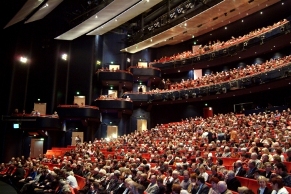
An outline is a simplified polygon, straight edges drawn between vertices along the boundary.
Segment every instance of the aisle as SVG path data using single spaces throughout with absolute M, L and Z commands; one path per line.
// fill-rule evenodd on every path
M 8 184 L 4 182 L 0 181 L 0 194 L 17 194 L 16 190 L 11 186 Z

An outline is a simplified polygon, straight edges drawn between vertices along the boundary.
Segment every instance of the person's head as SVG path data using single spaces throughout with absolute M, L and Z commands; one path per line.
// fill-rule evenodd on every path
M 132 194 L 143 194 L 145 190 L 145 187 L 142 185 L 132 181 L 130 187 L 130 191 L 131 189 Z
M 211 184 L 212 189 L 217 189 L 217 184 L 219 181 L 220 180 L 216 177 L 212 177 L 209 181 Z
M 217 183 L 217 187 L 216 187 L 218 192 L 221 193 L 222 193 L 227 190 L 227 185 L 225 181 L 220 181 Z
M 234 171 L 230 170 L 227 172 L 227 176 L 226 176 L 228 180 L 230 180 L 234 178 L 235 176 L 235 175 Z
M 272 164 L 269 162 L 265 162 L 264 165 L 266 171 L 268 172 L 272 170 Z
M 126 178 L 124 181 L 126 187 L 128 188 L 130 186 L 130 182 L 133 182 L 131 178 Z
M 262 162 L 268 162 L 269 160 L 269 156 L 266 154 L 262 154 L 261 158 Z
M 252 160 L 256 160 L 258 157 L 257 153 L 253 152 L 252 154 L 251 152 L 251 158 Z
M 201 165 L 199 168 L 200 173 L 204 173 L 206 171 L 205 167 Z
M 197 176 L 197 174 L 195 173 L 191 173 L 190 175 L 190 179 L 192 183 L 196 182 Z
M 283 187 L 284 185 L 283 179 L 281 177 L 277 176 L 273 178 L 272 178 L 270 182 L 271 182 L 272 189 L 277 191 Z
M 276 163 L 274 166 L 275 173 L 279 175 L 280 175 L 284 172 L 286 171 L 286 166 L 282 163 Z
M 151 175 L 150 181 L 153 185 L 154 184 L 157 182 L 157 178 L 156 175 Z
M 196 184 L 199 185 L 205 184 L 205 180 L 203 176 L 198 176 L 196 179 Z
M 162 186 L 163 184 L 163 178 L 158 178 L 157 181 L 158 186 Z
M 286 152 L 287 156 L 290 157 L 291 157 L 291 148 L 289 148 Z
M 142 181 L 146 181 L 147 179 L 147 174 L 143 173 L 140 175 L 140 180 Z
M 173 184 L 172 187 L 172 193 L 175 194 L 180 194 L 180 192 L 182 188 L 179 184 Z
M 263 176 L 259 176 L 257 179 L 258 183 L 260 187 L 261 188 L 265 188 L 267 185 L 268 179 L 267 178 Z
M 235 163 L 235 167 L 237 168 L 242 167 L 242 161 L 241 160 L 237 160 Z
M 180 194 L 188 194 L 190 193 L 186 190 L 182 189 L 180 192 Z
M 220 166 L 223 165 L 223 160 L 220 158 L 218 158 L 216 163 L 218 163 L 216 164 Z
M 188 181 L 189 179 L 189 173 L 186 169 L 184 172 L 183 170 L 183 176 L 185 181 Z
M 278 155 L 274 155 L 273 158 L 273 163 L 275 164 L 283 162 L 281 161 L 281 157 Z
M 248 190 L 250 190 L 245 186 L 240 186 L 242 187 L 238 187 L 238 192 L 239 194 L 243 194 Z
M 251 160 L 248 161 L 248 167 L 251 169 L 255 168 L 256 164 L 256 162 L 255 161 L 251 159 Z
M 179 172 L 175 170 L 172 172 L 172 175 L 175 180 L 176 179 L 178 178 L 179 174 Z

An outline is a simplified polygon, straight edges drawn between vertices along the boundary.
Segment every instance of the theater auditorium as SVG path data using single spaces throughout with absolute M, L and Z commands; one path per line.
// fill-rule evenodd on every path
M 12 193 L 31 194 L 37 193 L 96 194 L 236 194 L 287 194 L 291 192 L 291 27 L 290 0 L 5 0 L 1 2 L 2 15 L 1 24 L 2 53 L 1 74 L 0 167 L 0 193 Z

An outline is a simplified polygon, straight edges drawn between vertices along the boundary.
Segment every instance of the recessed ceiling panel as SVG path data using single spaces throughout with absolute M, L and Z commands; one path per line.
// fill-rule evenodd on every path
M 4 29 L 19 22 L 20 21 L 24 20 L 31 12 L 44 2 L 44 0 L 28 0 L 18 12 L 9 22 L 4 28 Z
M 98 12 L 93 16 L 92 16 L 88 19 L 70 30 L 59 36 L 54 39 L 63 40 L 72 40 L 81 36 L 98 27 L 102 25 L 113 18 L 129 8 L 141 0 L 115 0 L 108 5 L 103 9 Z
M 42 19 L 43 18 L 59 5 L 63 0 L 48 0 L 45 5 L 36 12 L 33 16 L 28 19 L 25 23 L 27 23 Z
M 101 35 L 121 25 L 144 12 L 152 7 L 162 1 L 163 0 L 152 0 L 148 1 L 141 1 L 137 4 L 134 6 L 133 6 L 124 12 L 117 16 L 113 18 L 109 21 L 108 22 L 89 33 L 86 35 Z
M 238 1 L 232 0 L 224 0 L 216 5 L 190 18 L 179 24 L 152 37 L 128 47 L 121 50 L 123 52 L 135 53 L 147 48 L 152 47 L 159 47 L 170 44 L 173 45 L 190 39 L 194 36 L 196 37 L 203 34 L 228 24 L 267 7 L 280 1 L 281 0 L 258 0 L 250 2 L 247 0 L 242 0 Z

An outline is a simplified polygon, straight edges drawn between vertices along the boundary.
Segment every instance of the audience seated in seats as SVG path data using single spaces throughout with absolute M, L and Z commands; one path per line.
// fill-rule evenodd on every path
M 186 59 L 190 57 L 193 57 L 201 55 L 201 54 L 210 53 L 214 51 L 220 50 L 237 44 L 248 40 L 254 37 L 258 36 L 279 26 L 282 25 L 286 24 L 288 21 L 285 19 L 275 23 L 271 26 L 263 27 L 263 28 L 252 31 L 247 34 L 236 38 L 232 36 L 229 40 L 224 42 L 219 40 L 215 41 L 209 41 L 208 45 L 207 45 L 202 46 L 201 44 L 195 52 L 187 51 L 185 51 L 181 53 L 175 54 L 169 57 L 166 56 L 162 57 L 158 60 L 154 60 L 154 62 L 151 62 L 150 65 L 157 63 L 163 63 L 171 61 L 181 60 Z
M 241 184 L 237 178 L 236 179 L 235 174 L 234 172 L 230 170 L 231 171 L 228 171 L 225 182 L 226 182 L 227 186 L 228 189 L 232 191 L 236 191 L 236 192 L 238 191 L 238 187 L 242 186 L 241 185 Z
M 1 180 L 16 182 L 20 193 L 48 193 L 60 190 L 59 180 L 66 180 L 68 176 L 71 183 L 66 187 L 74 192 L 85 193 L 95 192 L 97 186 L 92 183 L 98 183 L 98 193 L 128 194 L 130 192 L 142 192 L 149 188 L 149 182 L 154 176 L 157 180 L 157 187 L 164 189 L 167 194 L 180 190 L 195 194 L 203 192 L 212 185 L 211 193 L 215 194 L 215 184 L 218 193 L 229 192 L 222 186 L 219 192 L 219 180 L 224 180 L 227 186 L 238 188 L 239 182 L 229 183 L 236 179 L 253 191 L 257 191 L 260 187 L 264 187 L 260 177 L 265 176 L 271 180 L 275 178 L 282 178 L 283 186 L 289 189 L 291 178 L 287 171 L 287 167 L 291 168 L 289 162 L 281 162 L 280 152 L 276 152 L 278 145 L 268 147 L 277 141 L 280 147 L 286 144 L 286 140 L 278 142 L 276 137 L 289 135 L 290 128 L 277 126 L 286 125 L 286 121 L 291 118 L 291 112 L 288 108 L 280 114 L 280 119 L 272 123 L 266 122 L 275 118 L 275 113 L 262 113 L 249 115 L 221 114 L 214 115 L 212 118 L 204 119 L 200 117 L 188 118 L 178 122 L 159 125 L 150 130 L 128 134 L 108 141 L 103 139 L 79 143 L 64 155 L 48 158 L 48 154 L 39 156 L 35 159 L 20 157 L 14 157 L 5 164 L 0 165 L 1 170 Z M 205 131 L 209 132 L 208 126 L 212 128 L 211 133 L 216 134 L 223 132 L 227 135 L 226 122 L 228 126 L 237 125 L 237 134 L 242 134 L 238 142 L 226 138 L 221 141 L 214 140 L 209 143 L 209 137 L 203 138 Z M 226 153 L 236 148 L 240 155 L 236 158 L 228 157 L 217 158 L 215 152 L 208 149 L 215 147 L 221 148 Z M 261 127 L 256 129 L 251 125 L 245 125 L 251 120 L 255 120 Z M 27 170 L 25 180 L 20 170 L 16 171 L 20 165 Z M 261 149 L 262 154 L 259 166 L 257 156 Z M 18 183 L 13 175 L 20 175 Z M 288 161 L 287 150 L 283 154 Z M 115 156 L 115 152 L 125 154 Z M 269 152 L 264 149 L 273 149 L 273 152 Z M 280 183 L 278 187 L 273 189 L 281 190 Z M 291 144 L 291 139 L 287 139 L 288 144 Z M 244 141 L 243 136 L 249 140 Z M 274 160 L 269 160 L 271 155 Z M 77 184 L 83 188 L 77 188 Z M 257 143 L 262 141 L 262 145 Z M 208 173 L 208 178 L 204 175 Z M 205 180 L 210 180 L 208 184 Z M 148 162 L 153 160 L 155 163 Z M 81 177 L 78 177 L 77 172 Z
M 289 64 L 291 61 L 291 55 L 280 58 L 267 60 L 263 63 L 259 64 L 246 65 L 245 69 L 240 67 L 238 68 L 230 69 L 229 71 L 225 71 L 208 74 L 198 78 L 194 80 L 190 79 L 186 80 L 182 79 L 180 83 L 176 82 L 172 84 L 170 80 L 165 81 L 167 86 L 168 84 L 168 88 L 164 89 L 158 89 L 160 88 L 153 89 L 147 92 L 144 92 L 141 94 L 145 94 L 168 93 L 173 91 L 197 88 L 206 86 L 210 86 L 216 84 L 220 84 L 231 81 L 239 79 L 248 78 L 251 76 L 259 75 L 278 68 L 278 69 Z M 239 141 L 238 136 L 235 131 L 235 129 L 230 130 L 221 130 L 221 133 L 217 133 L 217 139 L 221 141 L 227 138 L 231 139 L 232 143 L 236 143 Z M 256 119 L 252 117 L 252 120 L 249 120 L 248 125 L 253 125 L 251 124 L 256 123 Z M 278 138 L 282 139 L 284 136 L 278 134 Z M 235 122 L 234 126 L 236 129 L 237 125 Z M 259 145 L 264 142 L 258 142 L 258 146 Z M 126 95 L 129 92 L 125 92 Z M 271 120 L 270 123 L 274 123 Z M 275 116 L 272 117 L 276 119 Z M 252 73 L 245 73 L 250 72 Z

